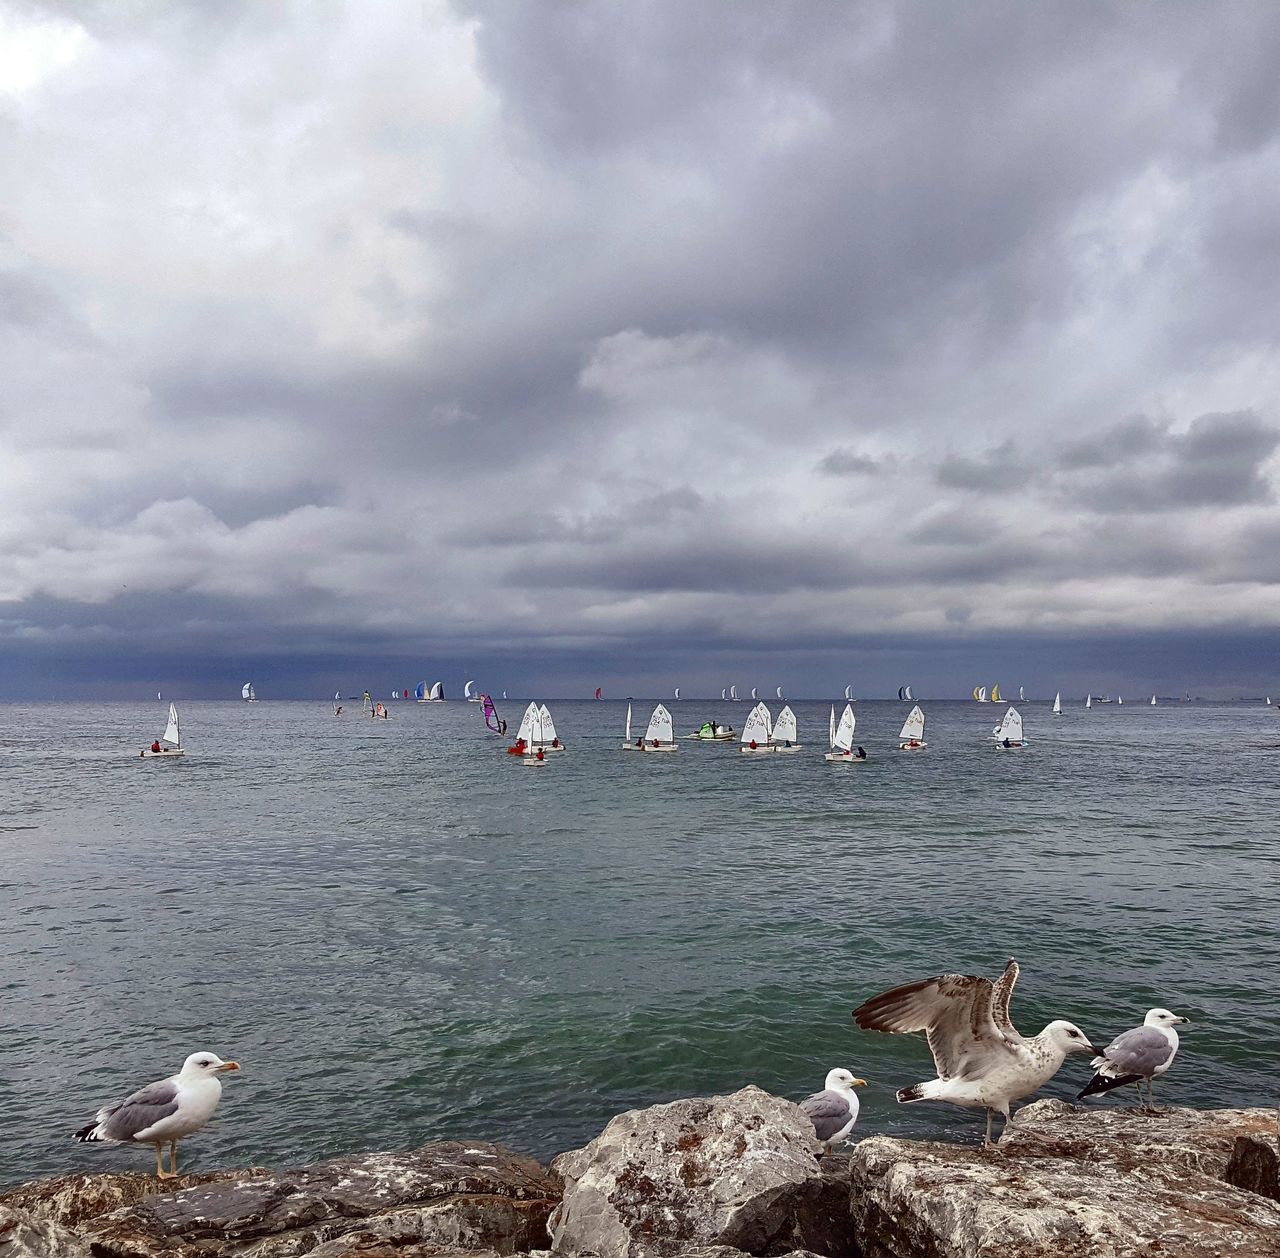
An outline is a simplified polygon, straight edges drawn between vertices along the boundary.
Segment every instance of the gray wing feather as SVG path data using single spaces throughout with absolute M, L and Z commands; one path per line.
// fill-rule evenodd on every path
M 993 1016 L 994 983 L 987 978 L 949 974 L 895 988 L 863 1004 L 853 1014 L 860 1028 L 893 1033 L 924 1032 L 941 1079 L 965 1078 L 971 1070 L 980 1073 L 989 1063 L 992 1046 L 1006 1044 L 1006 1035 L 997 1026 Z
M 170 1079 L 150 1084 L 132 1094 L 119 1105 L 110 1110 L 103 1126 L 103 1134 L 108 1140 L 128 1141 L 157 1122 L 175 1113 L 178 1108 L 177 1087 Z
M 1133 1074 L 1149 1077 L 1157 1069 L 1170 1061 L 1175 1051 L 1168 1038 L 1155 1028 L 1145 1026 L 1132 1029 L 1121 1034 L 1104 1051 L 1102 1055 L 1110 1068 L 1106 1073 Z
M 993 992 L 992 1012 L 994 1021 L 998 1028 L 1015 1036 L 1019 1035 L 1010 1019 L 1009 1010 L 1012 993 L 1020 973 L 1020 969 L 1015 959 L 1010 958 L 1004 973 L 994 985 Z
M 817 1137 L 821 1141 L 831 1140 L 848 1123 L 851 1115 L 851 1108 L 846 1099 L 834 1092 L 824 1091 L 808 1097 L 800 1103 L 801 1107 L 813 1123 Z

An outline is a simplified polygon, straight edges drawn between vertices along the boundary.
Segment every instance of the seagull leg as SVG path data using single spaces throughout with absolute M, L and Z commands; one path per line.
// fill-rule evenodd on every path
M 994 1111 L 989 1108 L 987 1108 L 986 1131 L 983 1145 L 984 1149 L 993 1147 L 992 1134 L 992 1124 Z
M 161 1153 L 162 1155 L 162 1143 L 158 1142 L 154 1145 L 156 1157 L 156 1174 L 158 1178 L 165 1178 L 165 1173 L 162 1164 Z
M 170 1167 L 172 1174 L 176 1177 L 178 1173 L 177 1168 L 177 1160 L 176 1156 L 177 1142 L 175 1139 L 170 1142 Z

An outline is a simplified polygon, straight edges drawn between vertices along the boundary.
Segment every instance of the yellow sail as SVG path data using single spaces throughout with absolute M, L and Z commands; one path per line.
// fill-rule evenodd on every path
M 1005 702 L 1004 698 L 1000 695 L 998 683 L 992 686 L 990 701 L 996 703 Z

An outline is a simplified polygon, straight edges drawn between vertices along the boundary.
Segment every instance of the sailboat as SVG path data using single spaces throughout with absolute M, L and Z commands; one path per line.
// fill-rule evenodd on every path
M 844 689 L 844 697 L 847 702 L 852 702 L 854 698 L 853 693 L 853 688 L 851 684 L 848 684 Z
M 595 690 L 594 697 L 596 701 L 602 701 L 602 687 L 597 687 Z
M 754 701 L 758 701 L 759 698 L 757 688 L 752 686 L 750 693 L 750 698 Z
M 782 685 L 776 688 L 776 695 L 777 699 L 781 701 L 785 701 L 785 698 Z
M 428 701 L 428 685 L 425 680 L 419 682 L 414 689 L 414 698 L 419 702 L 424 702 Z
M 1018 697 L 1020 702 L 1026 702 L 1024 690 L 1023 686 L 1019 686 L 1019 695 Z
M 898 687 L 898 699 L 901 701 L 914 702 L 911 685 Z
M 544 704 L 539 706 L 539 713 L 541 725 L 539 738 L 530 746 L 548 751 L 561 751 L 565 750 L 564 744 L 559 739 L 552 716 L 547 706 Z
M 1123 705 L 1123 697 L 1119 695 L 1117 697 L 1117 706 Z
M 168 723 L 161 739 L 153 741 L 151 746 L 140 751 L 140 758 L 171 758 L 184 756 L 185 752 L 181 746 L 178 710 L 172 701 L 169 706 Z
M 1007 709 L 1001 722 L 993 731 L 993 739 L 997 750 L 1016 749 L 1024 746 L 1023 720 L 1017 709 L 1010 705 Z
M 925 717 L 921 708 L 917 704 L 910 711 L 900 732 L 899 739 L 899 750 L 909 750 L 924 749 L 927 745 L 924 739 Z
M 773 730 L 771 716 L 764 702 L 758 702 L 749 714 L 744 724 L 740 740 L 740 752 L 754 754 L 774 751 L 772 736 Z
M 653 711 L 644 737 L 640 745 L 640 749 L 647 752 L 674 752 L 679 749 L 674 737 L 672 714 L 660 702 Z M 630 731 L 630 724 L 628 720 L 628 738 Z
M 442 681 L 436 681 L 431 687 L 427 697 L 428 701 L 438 702 L 445 701 L 445 695 Z
M 993 703 L 1002 703 L 1007 701 L 1000 695 L 998 682 L 991 687 L 990 700 Z
M 784 705 L 773 727 L 772 736 L 775 750 L 779 752 L 789 752 L 798 750 L 800 746 L 798 739 L 797 723 L 795 715 L 789 705 Z
M 1086 709 L 1091 709 L 1092 705 L 1092 697 L 1090 693 L 1086 699 Z
M 1150 702 L 1150 706 L 1157 706 L 1157 697 L 1153 692 Z
M 1052 709 L 1054 715 L 1062 715 L 1061 698 L 1060 691 L 1055 694 L 1055 698 Z
M 988 694 L 986 686 L 975 686 L 972 693 L 973 699 L 977 702 L 983 703 L 988 702 Z
M 676 686 L 674 690 L 674 700 L 679 701 L 681 697 L 680 692 L 680 687 Z
M 727 688 L 722 688 L 721 697 L 721 701 L 723 702 L 727 701 Z
M 467 680 L 464 685 L 464 698 L 468 701 L 477 703 L 481 702 L 481 696 L 475 689 L 475 684 L 474 680 Z M 443 691 L 440 696 L 443 698 Z
M 632 703 L 628 699 L 625 721 L 623 750 L 643 750 L 642 744 L 639 741 L 633 742 L 631 737 L 632 715 Z
M 333 699 L 334 715 L 336 716 L 341 714 L 342 710 L 342 696 L 340 690 L 335 693 Z
M 242 688 L 242 699 L 248 702 L 256 702 L 256 696 L 252 682 L 246 682 Z
M 480 696 L 485 724 L 490 731 L 501 736 L 505 731 L 505 726 L 498 716 L 495 706 L 490 696 L 485 693 Z
M 522 764 L 537 765 L 545 764 L 548 759 L 546 755 L 545 728 L 543 717 L 545 706 L 541 708 L 535 702 L 531 701 L 525 711 L 518 730 L 515 743 L 507 748 L 508 754 L 518 755 Z M 551 730 L 554 736 L 554 724 Z
M 829 739 L 831 748 L 824 757 L 827 762 L 853 763 L 863 763 L 866 757 L 856 755 L 853 750 L 853 739 L 856 726 L 856 718 L 851 705 L 847 702 L 837 726 L 834 704 L 831 706 L 829 722 Z
M 739 702 L 741 701 L 737 692 L 736 684 L 729 687 L 729 701 L 734 702 Z
M 157 694 L 157 701 L 162 701 L 162 693 L 158 691 Z

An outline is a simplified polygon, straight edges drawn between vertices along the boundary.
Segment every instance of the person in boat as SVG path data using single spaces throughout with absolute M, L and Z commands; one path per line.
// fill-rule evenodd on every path
M 1012 745 L 1012 744 L 1009 738 L 1005 737 L 1002 744 L 1004 748 L 1009 749 Z
M 757 750 L 757 743 L 754 739 L 750 742 L 749 746 L 751 750 Z
M 559 747 L 558 737 L 554 737 L 552 741 L 551 745 L 554 749 Z
M 856 754 L 854 758 L 861 760 L 865 760 L 867 758 L 867 754 L 863 746 L 859 745 L 857 748 Z
M 717 734 L 719 728 L 717 722 L 713 721 L 710 722 L 710 730 L 713 737 Z
M 505 735 L 507 731 L 507 722 L 503 719 L 500 718 L 499 720 L 500 730 L 501 735 Z
M 154 753 L 158 753 L 162 750 L 160 742 L 154 739 L 150 749 Z
M 544 761 L 545 757 L 544 749 L 540 747 L 537 751 L 536 756 L 537 761 Z

